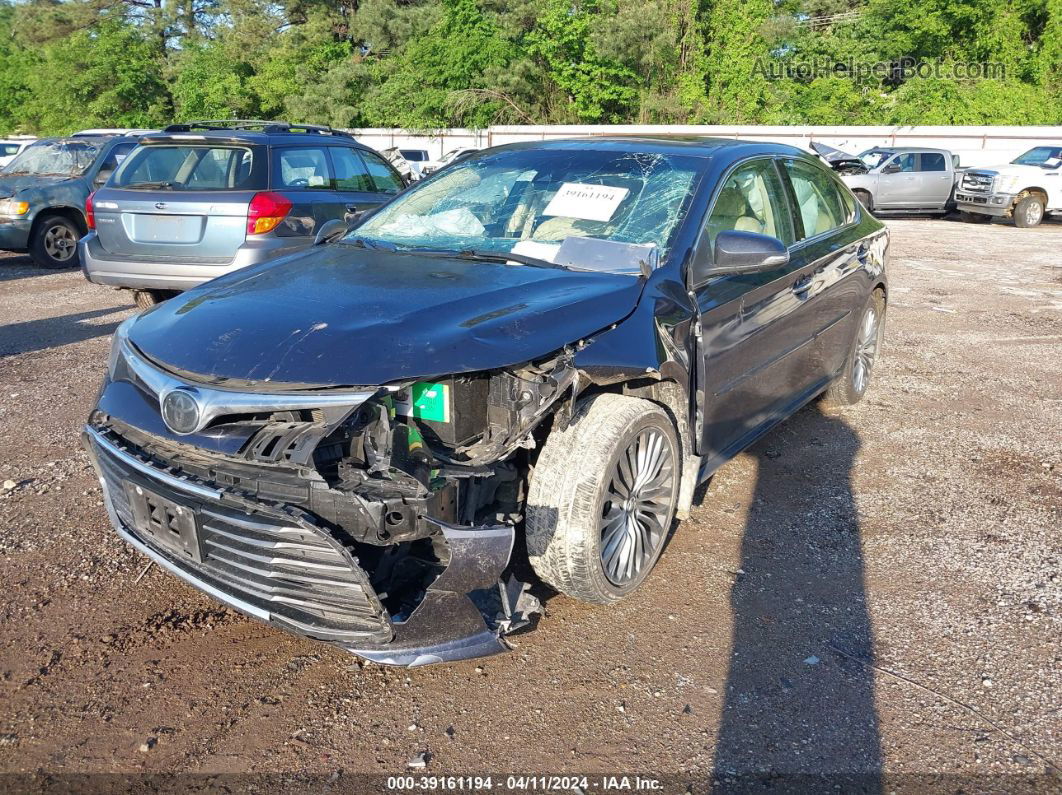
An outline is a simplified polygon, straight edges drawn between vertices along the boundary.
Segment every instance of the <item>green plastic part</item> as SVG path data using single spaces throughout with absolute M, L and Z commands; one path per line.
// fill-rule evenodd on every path
M 450 399 L 449 388 L 447 384 L 420 382 L 415 382 L 411 388 L 412 418 L 445 423 L 450 421 Z

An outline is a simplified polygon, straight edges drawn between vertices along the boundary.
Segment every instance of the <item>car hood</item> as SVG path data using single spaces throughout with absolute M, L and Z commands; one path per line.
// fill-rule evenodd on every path
M 0 174 L 0 198 L 13 196 L 18 192 L 27 188 L 41 188 L 72 180 L 73 178 L 66 176 L 18 175 L 11 176 Z
M 636 306 L 644 281 L 628 275 L 578 272 L 441 257 L 364 250 L 337 243 L 236 272 L 166 302 L 144 314 L 130 328 L 130 341 L 150 358 L 169 368 L 204 378 L 325 386 L 380 385 L 403 380 L 507 367 L 541 357 L 626 317 Z
M 966 173 L 977 173 L 1007 176 L 1020 176 L 1032 179 L 1038 179 L 1048 172 L 1044 169 L 1038 166 L 1008 163 L 1001 165 L 966 169 Z

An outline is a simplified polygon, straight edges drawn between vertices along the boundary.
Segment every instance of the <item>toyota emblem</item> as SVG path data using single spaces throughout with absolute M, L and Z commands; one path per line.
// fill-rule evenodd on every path
M 180 387 L 167 393 L 162 400 L 161 411 L 164 422 L 175 434 L 185 435 L 195 432 L 199 427 L 201 412 L 196 390 L 188 388 Z

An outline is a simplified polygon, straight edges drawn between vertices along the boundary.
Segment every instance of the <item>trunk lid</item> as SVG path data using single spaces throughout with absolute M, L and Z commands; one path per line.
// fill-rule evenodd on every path
M 101 245 L 108 253 L 133 258 L 230 262 L 245 239 L 248 207 L 256 191 L 150 191 L 103 188 L 95 195 L 94 204 L 97 233 Z

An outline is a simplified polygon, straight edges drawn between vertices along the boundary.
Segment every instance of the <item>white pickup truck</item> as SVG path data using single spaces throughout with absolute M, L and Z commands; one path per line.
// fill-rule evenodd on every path
M 1011 217 L 1016 226 L 1024 228 L 1037 226 L 1047 213 L 1062 213 L 1062 145 L 1043 145 L 1034 147 L 1008 164 L 967 170 L 956 189 L 955 196 L 956 206 L 966 220 L 974 222 L 988 222 L 994 217 Z

